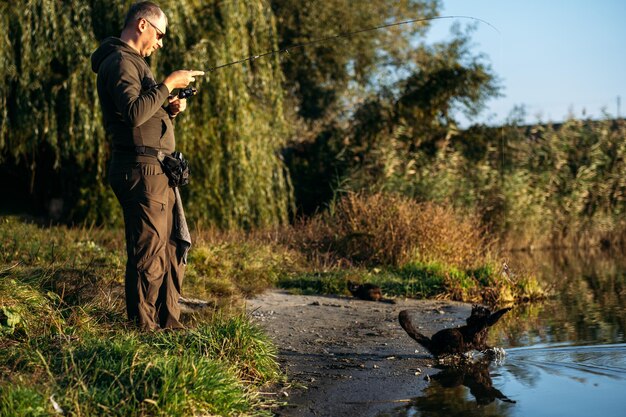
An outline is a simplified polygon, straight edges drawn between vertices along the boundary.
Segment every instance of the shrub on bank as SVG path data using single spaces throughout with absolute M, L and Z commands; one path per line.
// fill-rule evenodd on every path
M 284 288 L 305 293 L 348 294 L 346 280 L 378 284 L 387 295 L 420 298 L 434 297 L 491 304 L 541 298 L 546 295 L 533 276 L 511 278 L 507 276 L 490 243 L 484 234 L 478 218 L 470 216 L 459 216 L 450 207 L 428 203 L 419 203 L 409 198 L 393 194 L 361 194 L 351 193 L 338 200 L 328 211 L 303 222 L 291 230 L 284 242 L 302 252 L 317 269 L 282 277 L 279 283 Z
M 222 240 L 209 242 L 200 240 L 190 253 L 189 262 L 186 277 L 185 292 L 200 297 L 232 297 L 241 298 L 251 296 L 262 292 L 276 283 L 280 276 L 289 274 L 292 270 L 297 268 L 299 263 L 297 251 L 290 251 L 285 247 L 270 241 L 263 241 L 247 235 L 242 231 L 237 237 L 226 237 Z
M 486 241 L 483 237 L 479 223 L 473 219 L 459 217 L 450 208 L 429 203 L 418 203 L 406 197 L 382 193 L 368 195 L 351 193 L 341 199 L 328 211 L 302 224 L 294 233 L 294 245 L 302 249 L 312 257 L 320 256 L 314 252 L 327 253 L 329 257 L 338 262 L 344 261 L 352 264 L 370 266 L 399 266 L 412 262 L 439 262 L 464 268 L 482 264 L 485 256 Z
M 350 295 L 346 284 L 348 280 L 359 283 L 368 283 L 378 285 L 386 297 L 429 298 L 481 303 L 491 305 L 515 302 L 524 302 L 542 299 L 547 296 L 547 292 L 534 276 L 530 275 L 510 280 L 503 276 L 500 269 L 491 264 L 475 269 L 460 269 L 437 263 L 411 263 L 398 268 L 369 268 L 333 269 L 322 272 L 304 272 L 282 278 L 277 285 L 294 293 L 303 294 L 321 294 Z

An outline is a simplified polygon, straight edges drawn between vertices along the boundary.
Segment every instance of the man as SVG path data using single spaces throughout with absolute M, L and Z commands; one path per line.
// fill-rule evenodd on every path
M 170 154 L 176 149 L 172 119 L 186 109 L 186 101 L 169 95 L 174 89 L 187 87 L 202 71 L 178 70 L 167 76 L 162 83 L 156 82 L 144 58 L 162 47 L 167 27 L 167 17 L 156 4 L 149 2 L 133 4 L 127 14 L 121 36 L 106 38 L 92 56 L 92 70 L 97 73 L 97 86 L 106 132 L 112 143 L 112 157 L 109 170 L 109 182 L 122 207 L 124 215 L 127 255 L 125 286 L 128 318 L 146 330 L 184 328 L 179 320 L 180 312 L 178 303 L 185 267 L 186 257 L 177 252 L 177 241 L 174 234 L 176 221 L 175 214 L 182 211 L 178 191 L 168 185 L 168 180 L 160 164 L 163 154 Z

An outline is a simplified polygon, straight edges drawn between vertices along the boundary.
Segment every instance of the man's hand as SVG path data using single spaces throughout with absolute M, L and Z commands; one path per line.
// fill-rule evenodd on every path
M 186 108 L 186 99 L 180 99 L 176 96 L 170 96 L 168 97 L 169 103 L 169 114 L 173 117 L 177 116 L 180 112 L 183 112 Z
M 177 88 L 184 88 L 188 86 L 191 82 L 195 81 L 195 77 L 204 75 L 204 71 L 188 70 L 179 70 L 174 72 L 167 76 L 163 83 L 164 83 L 170 92 Z

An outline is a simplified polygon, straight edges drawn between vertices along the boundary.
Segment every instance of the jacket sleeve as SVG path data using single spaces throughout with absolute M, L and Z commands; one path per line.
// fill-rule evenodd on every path
M 117 109 L 121 114 L 125 122 L 132 128 L 138 127 L 150 119 L 157 111 L 161 109 L 162 104 L 169 94 L 167 87 L 163 84 L 157 84 L 152 88 L 142 93 L 142 81 L 140 72 L 136 65 L 122 58 L 119 65 L 113 66 L 112 72 L 108 78 L 110 91 Z

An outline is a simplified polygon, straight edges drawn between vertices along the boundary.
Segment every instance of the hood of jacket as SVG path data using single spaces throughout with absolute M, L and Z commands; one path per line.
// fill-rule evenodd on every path
M 115 37 L 109 37 L 104 39 L 100 46 L 95 50 L 91 57 L 92 71 L 98 73 L 101 65 L 104 60 L 113 53 L 118 52 L 124 52 L 136 55 L 138 57 L 143 59 L 139 53 L 129 45 L 120 39 Z

